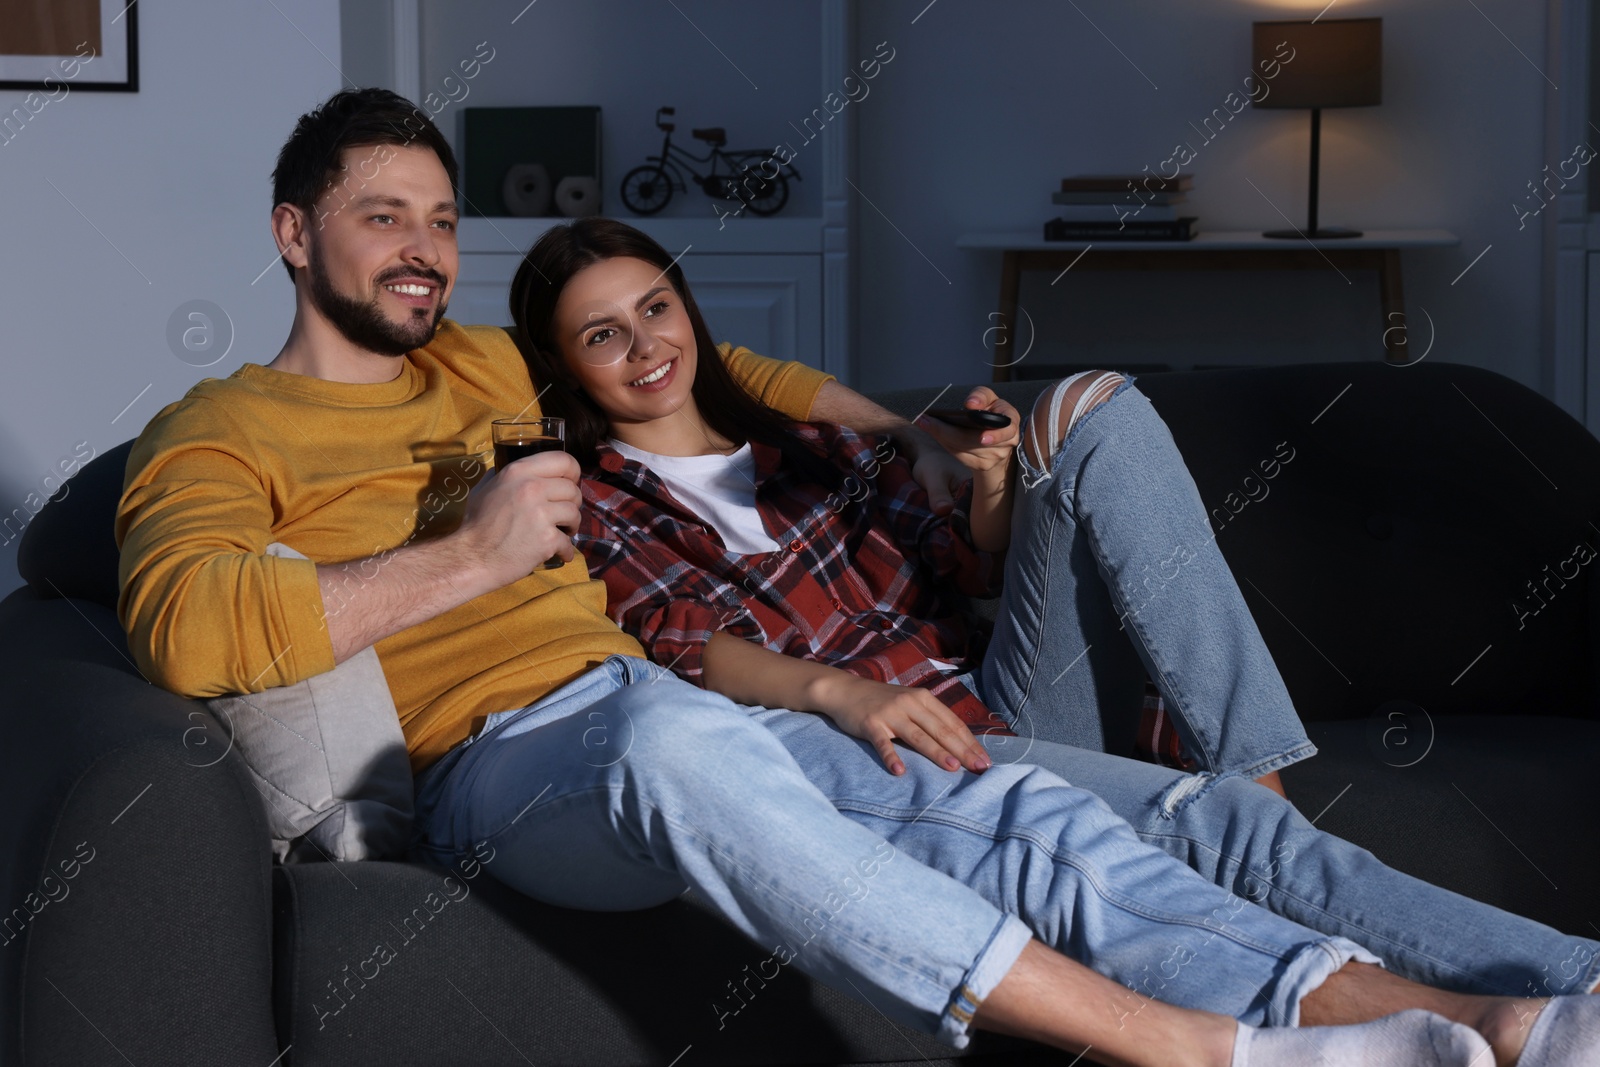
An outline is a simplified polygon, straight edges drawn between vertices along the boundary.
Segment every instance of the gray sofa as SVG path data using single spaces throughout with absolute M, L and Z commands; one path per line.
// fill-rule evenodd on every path
M 445 870 L 413 863 L 273 865 L 261 803 L 206 709 L 143 682 L 129 660 L 117 620 L 112 515 L 127 448 L 97 458 L 28 527 L 18 561 L 28 585 L 0 602 L 0 809 L 7 813 L 0 881 L 0 1064 L 296 1064 L 765 1064 L 1062 1062 L 1032 1045 L 981 1035 L 962 1056 L 789 969 L 764 985 L 747 970 L 764 957 L 693 896 L 642 913 L 581 913 L 532 903 L 478 875 L 443 903 Z M 1346 364 L 1144 376 L 1139 383 L 1170 425 L 1219 528 L 1219 539 L 1322 755 L 1284 772 L 1290 795 L 1323 828 L 1365 845 L 1394 866 L 1578 934 L 1600 937 L 1600 861 L 1590 784 L 1599 750 L 1595 568 L 1570 564 L 1575 540 L 1600 548 L 1600 442 L 1534 392 L 1483 370 L 1429 363 L 1407 368 Z M 1296 457 L 1266 484 L 1257 467 L 1284 441 Z M 880 398 L 909 413 L 933 396 L 931 389 Z M 1039 383 L 1015 382 L 1006 393 L 1023 404 Z M 379 941 L 393 949 L 381 966 L 370 963 Z M 736 986 L 744 1007 L 727 1016 Z

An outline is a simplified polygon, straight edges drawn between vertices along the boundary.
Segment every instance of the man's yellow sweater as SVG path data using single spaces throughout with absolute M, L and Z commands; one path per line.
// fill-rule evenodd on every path
M 315 565 L 365 559 L 457 528 L 466 495 L 490 458 L 492 419 L 539 411 L 526 368 L 508 334 L 495 327 L 464 327 L 445 319 L 432 343 L 403 357 L 401 374 L 381 385 L 338 383 L 246 364 L 227 379 L 205 379 L 149 422 L 130 454 L 115 532 L 121 550 L 119 611 L 135 659 L 150 680 L 185 696 L 206 697 L 292 684 L 334 667 Z M 398 709 L 414 773 L 475 732 L 492 712 L 526 705 L 613 654 L 643 656 L 640 646 L 607 618 L 605 584 L 590 580 L 581 558 L 557 570 L 542 570 L 378 642 L 376 647 Z M 752 393 L 791 417 L 805 419 L 827 374 L 723 347 L 730 369 Z M 364 570 L 352 565 L 328 614 L 359 606 L 363 585 L 383 564 L 371 561 Z M 264 550 L 278 540 L 310 559 L 267 556 Z

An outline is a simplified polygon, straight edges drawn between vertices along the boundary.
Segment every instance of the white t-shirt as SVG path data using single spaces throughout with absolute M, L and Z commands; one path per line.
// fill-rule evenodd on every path
M 781 546 L 767 533 L 756 506 L 755 461 L 748 442 L 730 455 L 668 456 L 647 452 L 610 438 L 607 443 L 620 454 L 649 468 L 666 486 L 673 496 L 718 533 L 729 551 L 743 556 L 776 551 Z

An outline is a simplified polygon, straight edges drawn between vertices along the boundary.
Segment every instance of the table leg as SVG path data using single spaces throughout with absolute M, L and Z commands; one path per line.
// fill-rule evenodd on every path
M 995 335 L 993 366 L 993 382 L 1011 381 L 1013 377 L 1012 368 L 1017 360 L 1014 329 L 1016 317 L 1021 268 L 1021 253 L 1009 250 L 1004 252 L 1001 279 L 998 320 L 992 328 Z
M 1411 358 L 1407 342 L 1409 335 L 1408 323 L 1404 314 L 1400 253 L 1399 249 L 1387 249 L 1382 251 L 1378 267 L 1378 275 L 1383 322 L 1383 340 L 1386 362 L 1405 365 Z

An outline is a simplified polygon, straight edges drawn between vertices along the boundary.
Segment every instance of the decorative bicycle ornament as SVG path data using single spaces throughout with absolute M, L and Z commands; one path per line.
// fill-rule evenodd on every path
M 661 154 L 647 157 L 647 162 L 629 171 L 623 178 L 620 195 L 628 209 L 638 215 L 653 215 L 665 208 L 676 191 L 686 191 L 690 180 L 711 198 L 738 201 L 756 215 L 770 216 L 782 209 L 789 197 L 788 179 L 800 180 L 801 176 L 793 164 L 778 158 L 771 149 L 726 151 L 726 132 L 723 127 L 693 128 L 690 136 L 707 144 L 710 151 L 703 158 L 671 143 L 675 124 L 662 119 L 675 114 L 674 107 L 661 107 L 656 114 L 656 126 L 665 132 Z M 695 165 L 710 164 L 708 172 L 701 175 Z

